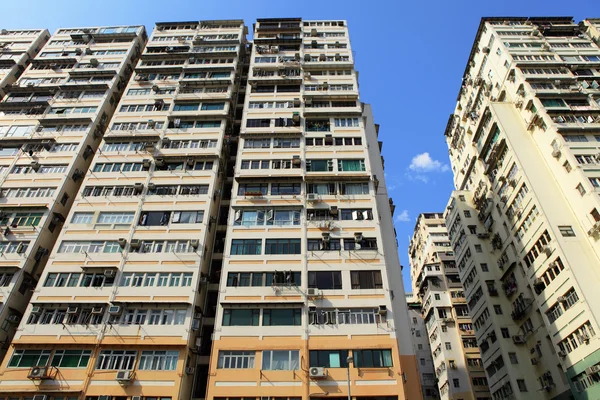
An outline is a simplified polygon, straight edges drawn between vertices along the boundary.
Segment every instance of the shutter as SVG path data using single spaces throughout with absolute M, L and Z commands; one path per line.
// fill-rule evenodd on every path
M 174 212 L 172 222 L 177 223 L 180 221 L 181 213 L 182 212 Z
M 363 218 L 365 220 L 370 219 L 369 216 L 369 212 L 370 211 L 366 210 L 362 212 Z
M 266 213 L 266 220 L 269 221 L 273 220 L 274 216 L 274 211 L 272 210 L 268 210 Z
M 242 212 L 241 210 L 237 210 L 235 213 L 235 221 L 240 221 L 242 217 Z
M 353 220 L 357 220 L 359 219 L 358 215 L 358 211 L 352 211 L 352 218 Z

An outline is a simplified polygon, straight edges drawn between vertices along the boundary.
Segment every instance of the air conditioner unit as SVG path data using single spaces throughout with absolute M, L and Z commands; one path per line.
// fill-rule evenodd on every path
M 585 372 L 589 375 L 596 374 L 596 373 L 600 373 L 600 364 L 596 364 L 596 365 L 591 366 L 587 368 L 586 368 Z
M 93 307 L 91 311 L 91 314 L 102 314 L 104 311 L 104 307 Z
M 122 308 L 121 306 L 113 305 L 109 307 L 108 312 L 109 315 L 120 315 L 122 312 Z
M 139 239 L 131 239 L 130 244 L 130 248 L 135 249 L 139 249 L 141 246 L 141 240 Z
M 193 375 L 195 372 L 195 368 L 193 367 L 186 367 L 185 372 L 185 373 L 189 375 Z
M 319 289 L 315 288 L 308 288 L 307 291 L 307 296 L 311 297 L 315 297 L 320 295 Z
M 36 366 L 32 367 L 28 374 L 28 378 L 31 379 L 46 379 L 50 378 L 49 373 L 49 367 L 47 366 Z
M 107 277 L 115 277 L 116 271 L 115 269 L 107 269 L 103 271 L 104 276 Z
M 362 232 L 356 232 L 355 231 L 354 236 L 355 243 L 360 243 L 363 239 Z
M 124 248 L 127 242 L 128 241 L 124 238 L 119 238 L 117 241 L 120 247 L 123 248 Z
M 311 367 L 309 370 L 309 374 L 311 378 L 319 379 L 326 378 L 327 374 L 326 370 L 322 367 Z
M 118 371 L 116 375 L 116 380 L 120 382 L 128 382 L 132 380 L 132 371 L 126 370 L 121 370 L 123 371 Z
M 307 193 L 307 200 L 310 201 L 317 201 L 318 199 L 318 195 L 313 193 L 309 193 L 308 195 Z
M 199 240 L 197 239 L 191 239 L 190 242 L 190 246 L 195 249 L 197 249 L 199 246 Z
M 542 250 L 548 257 L 552 255 L 552 249 L 548 246 L 544 246 Z
M 567 354 L 564 350 L 559 350 L 558 353 L 557 353 L 559 357 L 564 358 L 568 355 Z
M 551 155 L 555 158 L 559 158 L 561 155 L 561 151 L 558 149 L 553 149 Z
M 557 302 L 563 302 L 567 299 L 566 298 L 565 296 L 560 296 L 558 297 L 557 298 Z
M 490 52 L 490 48 L 486 46 L 487 47 L 483 47 L 482 50 L 482 52 L 485 54 L 489 54 Z
M 525 342 L 525 338 L 523 336 L 519 335 L 514 335 L 516 336 L 512 336 L 513 343 L 518 344 L 524 344 Z
M 48 396 L 46 395 L 34 395 L 32 399 L 35 400 L 47 400 L 48 398 Z
M 531 364 L 533 365 L 537 365 L 539 361 L 538 359 L 534 357 L 535 358 L 531 358 Z
M 149 159 L 143 159 L 142 162 L 142 166 L 145 168 L 149 168 L 151 165 L 151 160 Z
M 386 305 L 379 305 L 378 312 L 378 314 L 383 316 L 387 315 L 387 309 Z
M 40 314 L 42 312 L 42 308 L 39 306 L 33 306 L 31 312 L 33 314 Z
M 142 396 L 133 396 L 132 395 L 131 400 L 142 400 Z
M 7 318 L 8 321 L 12 323 L 16 323 L 20 322 L 21 318 L 20 316 L 13 314 L 14 315 L 9 315 Z
M 78 307 L 76 306 L 71 306 L 67 308 L 66 313 L 69 314 L 76 314 L 78 311 Z
M 328 243 L 330 242 L 330 234 L 328 233 L 322 233 L 322 238 L 323 242 Z
M 137 193 L 141 193 L 143 190 L 144 184 L 142 183 L 134 183 L 134 191 Z

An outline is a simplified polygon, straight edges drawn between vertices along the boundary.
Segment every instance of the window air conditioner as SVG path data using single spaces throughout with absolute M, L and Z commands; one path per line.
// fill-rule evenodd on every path
M 109 315 L 119 315 L 122 313 L 122 309 L 121 306 L 113 305 L 109 307 L 108 311 Z

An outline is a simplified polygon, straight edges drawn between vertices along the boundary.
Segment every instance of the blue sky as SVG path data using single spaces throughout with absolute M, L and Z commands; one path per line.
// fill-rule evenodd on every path
M 464 69 L 480 19 L 484 16 L 572 16 L 578 21 L 587 17 L 600 17 L 600 7 L 597 0 L 581 0 L 576 3 L 554 0 L 445 1 L 357 0 L 236 1 L 176 0 L 163 1 L 99 0 L 64 1 L 59 0 L 5 1 L 1 7 L 3 28 L 47 28 L 52 32 L 61 27 L 144 24 L 150 32 L 156 21 L 184 21 L 208 19 L 244 19 L 249 26 L 258 18 L 281 17 L 301 17 L 305 19 L 344 19 L 348 22 L 360 83 L 361 100 L 372 104 L 376 122 L 381 125 L 380 140 L 384 140 L 383 151 L 389 193 L 396 205 L 395 221 L 406 290 L 410 288 L 407 248 L 416 217 L 420 212 L 442 211 L 453 188 L 447 150 L 443 135 L 448 116 L 453 110 Z

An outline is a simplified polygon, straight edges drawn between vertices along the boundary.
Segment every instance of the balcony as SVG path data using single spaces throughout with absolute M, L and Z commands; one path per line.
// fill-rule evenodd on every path
M 511 316 L 513 320 L 517 321 L 523 318 L 524 318 L 527 313 L 529 308 L 532 304 L 533 300 L 529 298 L 522 298 L 519 302 L 519 300 L 515 302 L 515 306 L 512 311 Z

